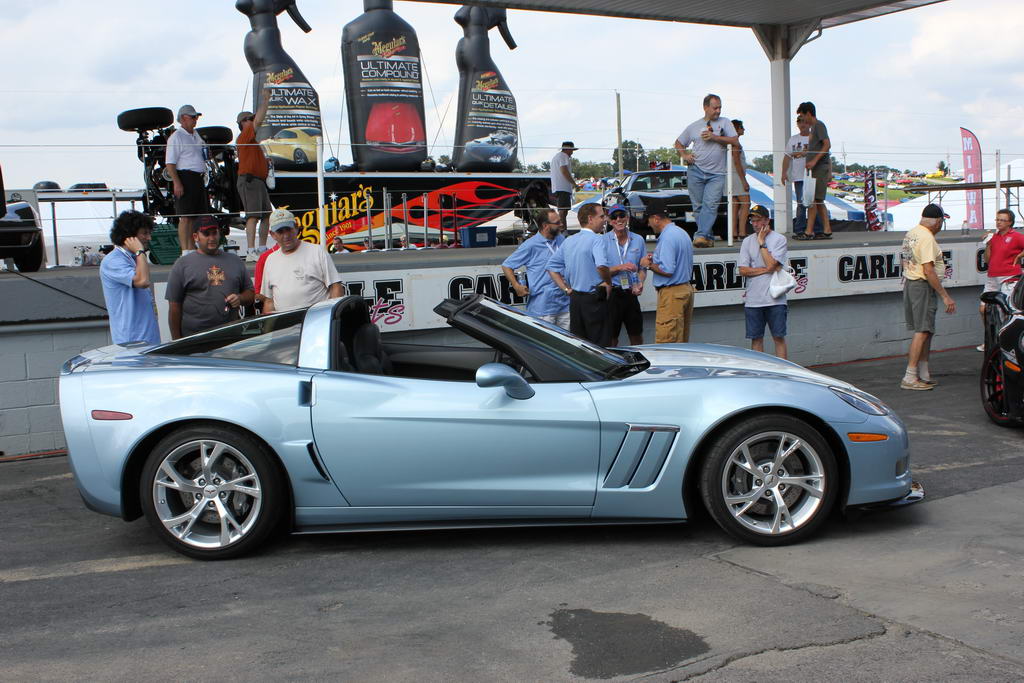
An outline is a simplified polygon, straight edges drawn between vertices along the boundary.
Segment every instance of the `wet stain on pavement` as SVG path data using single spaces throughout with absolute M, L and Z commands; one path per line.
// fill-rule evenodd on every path
M 564 639 L 572 645 L 574 658 L 570 670 L 576 676 L 600 679 L 663 670 L 709 651 L 709 647 L 701 637 L 688 630 L 674 627 L 642 614 L 604 613 L 583 609 L 559 609 L 551 614 L 551 621 L 547 623 L 556 638 Z

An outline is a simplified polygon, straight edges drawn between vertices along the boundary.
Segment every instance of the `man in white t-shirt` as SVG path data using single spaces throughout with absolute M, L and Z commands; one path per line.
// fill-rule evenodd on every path
M 279 208 L 272 212 L 270 219 L 270 232 L 280 249 L 267 256 L 259 293 L 264 297 L 263 313 L 306 307 L 327 299 L 342 297 L 345 292 L 339 273 L 326 249 L 299 239 L 294 216 L 291 212 Z
M 683 160 L 688 165 L 687 184 L 690 199 L 696 216 L 697 230 L 693 240 L 693 247 L 714 247 L 713 227 L 718 215 L 718 206 L 725 188 L 727 167 L 727 145 L 732 145 L 734 150 L 739 147 L 738 135 L 730 119 L 722 115 L 722 102 L 719 96 L 709 93 L 703 100 L 704 116 L 686 127 L 673 144 Z
M 807 208 L 802 201 L 805 170 L 805 157 L 809 141 L 810 127 L 809 122 L 801 115 L 797 115 L 796 122 L 798 132 L 789 139 L 786 149 L 786 154 L 783 159 L 783 169 L 781 179 L 783 185 L 789 182 L 793 182 L 793 189 L 797 204 L 797 211 L 793 226 L 793 234 L 806 232 Z M 819 216 L 813 229 L 815 233 L 822 233 Z
M 555 200 L 555 204 L 560 216 L 563 225 L 565 225 L 568 211 L 571 205 L 572 194 L 575 188 L 575 182 L 571 172 L 571 156 L 577 149 L 572 141 L 564 141 L 560 151 L 554 155 L 550 164 L 551 184 L 551 190 Z

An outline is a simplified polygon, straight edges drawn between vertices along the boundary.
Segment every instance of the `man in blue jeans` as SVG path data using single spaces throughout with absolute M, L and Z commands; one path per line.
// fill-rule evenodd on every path
M 684 162 L 688 165 L 687 184 L 697 223 L 697 230 L 693 240 L 693 246 L 699 248 L 714 247 L 713 229 L 726 181 L 727 159 L 727 144 L 737 148 L 739 144 L 737 133 L 729 118 L 721 114 L 722 105 L 720 96 L 708 93 L 703 100 L 704 116 L 691 124 L 680 134 L 674 144 Z

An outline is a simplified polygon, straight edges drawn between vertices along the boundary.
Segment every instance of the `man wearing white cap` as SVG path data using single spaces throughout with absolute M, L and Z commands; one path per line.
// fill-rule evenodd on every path
M 203 181 L 203 176 L 209 156 L 208 148 L 195 129 L 199 118 L 202 114 L 196 111 L 192 105 L 184 105 L 178 109 L 178 120 L 180 128 L 172 134 L 168 140 L 166 151 L 166 167 L 172 181 L 175 200 L 175 213 L 179 216 L 178 227 L 179 243 L 183 254 L 194 250 L 193 235 L 193 221 L 195 217 L 209 213 L 208 200 Z
M 325 248 L 300 240 L 294 215 L 286 209 L 278 208 L 270 214 L 270 232 L 280 248 L 268 256 L 263 270 L 260 293 L 264 299 L 263 313 L 306 307 L 327 299 L 342 297 L 345 292 L 339 273 Z

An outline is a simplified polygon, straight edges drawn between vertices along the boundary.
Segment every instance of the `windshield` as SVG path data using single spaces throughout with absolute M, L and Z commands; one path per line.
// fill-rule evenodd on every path
M 466 314 L 487 322 L 491 327 L 510 333 L 561 357 L 570 364 L 582 370 L 598 373 L 605 377 L 614 376 L 634 363 L 634 358 L 625 359 L 618 354 L 569 333 L 557 326 L 527 315 L 512 307 L 487 298 L 481 298 L 477 305 L 467 309 Z
M 306 311 L 303 309 L 250 319 L 220 327 L 163 345 L 147 352 L 156 355 L 175 355 L 232 359 L 288 365 L 297 365 L 302 324 Z

